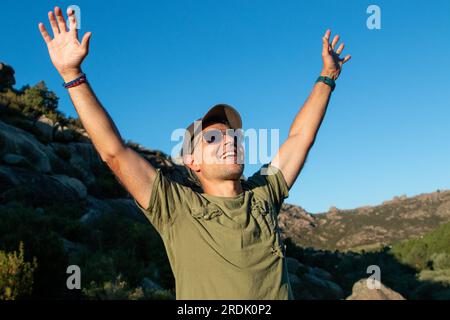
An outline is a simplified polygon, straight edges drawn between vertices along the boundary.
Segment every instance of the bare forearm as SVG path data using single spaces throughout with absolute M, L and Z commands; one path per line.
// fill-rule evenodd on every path
M 311 93 L 296 116 L 290 128 L 289 136 L 298 135 L 312 143 L 319 129 L 330 99 L 331 89 L 327 84 L 320 82 L 315 84 Z
M 289 188 L 292 186 L 299 174 L 306 160 L 308 154 L 313 144 L 327 109 L 331 94 L 331 87 L 323 82 L 320 82 L 315 84 L 311 93 L 296 116 L 290 128 L 289 136 L 280 148 L 278 152 L 272 161 L 272 165 L 280 169 L 284 177 Z M 335 81 L 339 77 L 343 64 L 349 60 L 352 56 L 348 55 L 344 58 L 340 58 L 344 45 L 343 43 L 335 50 L 337 44 L 339 40 L 339 36 L 337 34 L 329 44 L 331 30 L 327 30 L 322 40 L 322 48 L 323 68 L 320 75 L 330 78 Z
M 83 126 L 89 135 L 97 151 L 103 160 L 106 161 L 122 150 L 125 146 L 118 130 L 110 116 L 100 103 L 92 89 L 88 83 L 84 83 L 75 87 L 68 89 L 69 94 L 81 121 Z M 77 77 L 73 74 L 71 75 L 64 75 L 63 79 L 67 82 Z

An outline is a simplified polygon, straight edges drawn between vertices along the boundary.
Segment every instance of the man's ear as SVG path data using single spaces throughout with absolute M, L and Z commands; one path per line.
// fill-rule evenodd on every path
M 193 171 L 197 172 L 201 170 L 200 169 L 199 165 L 195 164 L 194 161 L 194 156 L 191 154 L 186 154 L 188 155 L 183 155 L 183 163 L 189 168 Z

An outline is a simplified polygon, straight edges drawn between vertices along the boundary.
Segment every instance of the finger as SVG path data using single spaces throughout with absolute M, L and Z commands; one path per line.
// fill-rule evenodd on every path
M 59 30 L 55 17 L 52 11 L 48 12 L 49 21 L 53 32 L 54 37 L 55 37 L 60 34 Z
M 334 49 L 336 45 L 339 40 L 340 36 L 339 38 L 339 35 L 336 35 L 333 39 L 332 44 L 331 42 L 331 47 L 334 51 Z
M 65 20 L 62 14 L 62 12 L 60 8 L 59 7 L 55 7 L 55 12 L 58 25 L 61 34 L 67 32 L 67 28 Z
M 351 59 L 351 55 L 347 55 L 343 60 L 343 65 L 345 63 Z
M 341 54 L 345 46 L 345 45 L 343 42 L 338 48 L 336 51 L 336 54 L 339 55 Z
M 86 48 L 86 52 L 90 51 L 89 50 L 89 47 L 90 39 L 92 35 L 92 33 L 90 32 L 88 32 L 83 36 L 81 45 L 85 50 Z
M 75 34 L 77 37 L 77 24 L 76 17 L 74 13 L 74 10 L 68 7 L 67 12 L 69 23 L 69 30 Z
M 45 27 L 44 24 L 40 23 L 39 24 L 38 26 L 40 31 L 43 38 L 47 45 L 52 40 Z
M 322 39 L 323 43 L 323 54 L 327 54 L 329 51 L 329 39 L 331 32 L 330 30 L 327 30 Z

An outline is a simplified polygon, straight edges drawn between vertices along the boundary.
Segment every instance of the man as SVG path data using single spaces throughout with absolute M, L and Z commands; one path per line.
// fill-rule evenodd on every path
M 199 184 L 200 190 L 195 190 L 169 180 L 137 153 L 125 145 L 115 125 L 96 97 L 81 70 L 81 63 L 87 55 L 91 33 L 86 33 L 80 43 L 78 39 L 75 14 L 68 9 L 69 25 L 68 31 L 60 8 L 55 7 L 54 13 L 49 11 L 49 19 L 54 38 L 50 37 L 43 24 L 39 23 L 39 28 L 47 45 L 52 62 L 62 77 L 81 121 L 99 154 L 133 197 L 137 205 L 159 232 L 164 242 L 176 281 L 176 299 L 293 299 L 285 259 L 285 251 L 277 225 L 277 216 L 283 202 L 301 170 L 324 116 L 334 84 L 340 73 L 343 64 L 351 58 L 348 54 L 344 59 L 339 57 L 344 47 L 342 43 L 335 51 L 339 35 L 329 43 L 331 31 L 327 30 L 323 38 L 323 69 L 309 97 L 293 121 L 287 140 L 283 143 L 273 160 L 247 180 L 242 180 L 243 164 L 242 148 L 237 135 L 229 133 L 242 127 L 241 117 L 233 107 L 223 104 L 215 106 L 188 128 L 183 148 L 183 160 L 191 175 Z

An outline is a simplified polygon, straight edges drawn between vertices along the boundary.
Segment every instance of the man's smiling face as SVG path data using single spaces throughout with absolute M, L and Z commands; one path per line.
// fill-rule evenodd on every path
M 221 123 L 212 123 L 205 126 L 200 134 L 196 136 L 193 143 L 194 147 L 193 156 L 194 154 L 194 164 L 198 166 L 197 174 L 199 174 L 204 178 L 210 180 L 238 180 L 242 175 L 244 168 L 244 153 L 242 131 L 231 129 L 227 124 Z

